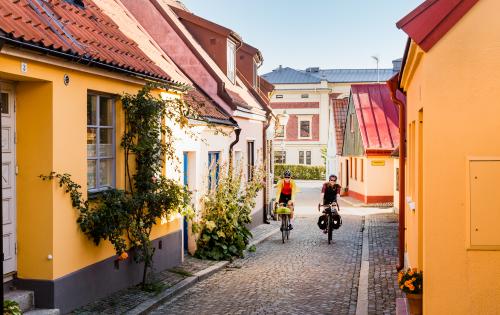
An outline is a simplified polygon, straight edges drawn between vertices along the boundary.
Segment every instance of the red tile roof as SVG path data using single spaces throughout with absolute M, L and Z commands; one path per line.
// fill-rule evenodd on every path
M 334 117 L 335 126 L 336 140 L 337 154 L 341 156 L 343 148 L 344 132 L 346 124 L 349 100 L 347 97 L 342 99 L 332 99 L 332 105 Z
M 123 34 L 115 23 L 106 15 L 90 0 L 84 0 L 85 8 L 81 8 L 61 0 L 1 0 L 0 5 L 0 29 L 7 38 L 55 51 L 70 54 L 80 58 L 87 62 L 91 61 L 118 68 L 124 71 L 166 80 L 171 78 L 143 53 L 135 42 Z
M 399 144 L 399 118 L 397 105 L 393 103 L 388 85 L 383 84 L 364 84 L 360 85 L 353 85 L 351 88 L 351 95 L 355 109 L 365 152 L 372 151 L 383 151 L 387 150 L 391 153 Z M 404 99 L 403 94 L 398 94 L 398 99 Z
M 230 122 L 230 116 L 226 113 L 221 110 L 215 103 L 215 102 L 197 88 L 188 91 L 188 92 L 184 97 L 185 102 L 193 108 L 198 111 L 199 115 L 205 118 L 211 119 L 209 118 Z
M 226 89 L 226 90 L 234 103 L 239 106 L 249 109 L 253 107 L 249 106 L 246 101 L 236 92 Z
M 430 50 L 479 0 L 427 0 L 398 22 L 396 25 L 406 33 L 426 52 Z

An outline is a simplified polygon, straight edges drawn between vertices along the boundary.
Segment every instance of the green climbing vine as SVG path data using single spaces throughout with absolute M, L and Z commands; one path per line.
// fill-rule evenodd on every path
M 101 193 L 92 203 L 83 198 L 80 185 L 72 181 L 70 174 L 60 174 L 53 172 L 46 176 L 39 176 L 44 180 L 55 180 L 70 196 L 72 205 L 79 213 L 77 222 L 83 233 L 97 245 L 104 240 L 110 241 L 121 259 L 127 259 L 127 250 L 135 248 L 134 260 L 139 263 L 144 263 L 143 279 L 142 284 L 146 285 L 148 278 L 148 272 L 153 263 L 154 249 L 150 237 L 154 225 L 163 218 L 167 218 L 178 213 L 192 217 L 192 211 L 189 206 L 190 196 L 182 185 L 161 175 L 166 160 L 176 160 L 174 132 L 172 125 L 176 125 L 188 133 L 188 118 L 200 119 L 196 110 L 181 100 L 164 101 L 150 92 L 159 86 L 149 84 L 134 95 L 126 94 L 122 96 L 126 130 L 121 140 L 121 146 L 124 150 L 125 155 L 127 190 L 111 189 Z M 165 123 L 166 118 L 171 123 Z

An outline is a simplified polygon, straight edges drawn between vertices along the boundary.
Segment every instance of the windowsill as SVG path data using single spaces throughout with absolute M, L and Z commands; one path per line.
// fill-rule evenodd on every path
M 87 192 L 87 196 L 88 200 L 95 200 L 101 198 L 104 193 L 116 188 L 110 187 L 108 188 L 101 188 L 103 189 L 93 191 L 89 191 Z
M 298 140 L 312 140 L 312 137 L 298 137 Z

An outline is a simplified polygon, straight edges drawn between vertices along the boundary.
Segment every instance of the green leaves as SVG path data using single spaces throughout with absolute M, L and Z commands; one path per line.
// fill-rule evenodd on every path
M 3 303 L 3 314 L 6 315 L 21 315 L 22 313 L 22 312 L 18 303 L 14 301 L 9 300 L 5 300 Z
M 217 186 L 214 190 L 208 192 L 204 199 L 203 206 L 203 218 L 201 224 L 201 235 L 197 243 L 197 249 L 196 256 L 205 259 L 219 260 L 226 259 L 230 260 L 235 256 L 241 257 L 248 244 L 249 240 L 252 236 L 246 225 L 251 222 L 251 212 L 255 204 L 255 199 L 258 192 L 262 187 L 263 170 L 256 170 L 253 178 L 250 182 L 246 182 L 243 178 L 241 168 L 237 171 L 220 166 L 221 172 L 219 175 L 219 182 Z

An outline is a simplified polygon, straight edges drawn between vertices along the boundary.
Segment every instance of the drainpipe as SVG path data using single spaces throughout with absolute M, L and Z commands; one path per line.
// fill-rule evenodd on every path
M 242 129 L 238 126 L 239 127 L 236 127 L 234 131 L 235 131 L 236 139 L 230 144 L 229 149 L 229 167 L 230 171 L 232 169 L 233 159 L 233 147 L 238 143 L 240 138 L 240 134 Z
M 268 155 L 267 152 L 267 130 L 271 124 L 272 116 L 271 111 L 266 111 L 266 122 L 263 126 L 263 160 L 265 175 L 264 177 L 265 183 L 263 190 L 264 197 L 263 200 L 263 220 L 266 224 L 269 222 L 267 217 L 268 195 L 268 185 L 269 181 L 268 177 L 271 171 L 271 167 L 267 170 L 268 165 L 267 160 Z
M 398 75 L 396 75 L 387 82 L 391 92 L 391 97 L 393 101 L 399 108 L 399 128 L 400 132 L 399 153 L 399 262 L 396 268 L 399 271 L 404 268 L 405 238 L 405 170 L 406 148 L 406 107 L 404 103 L 397 98 L 397 92 L 399 89 Z

